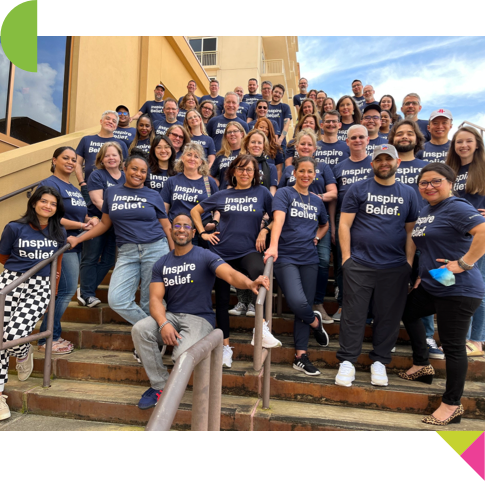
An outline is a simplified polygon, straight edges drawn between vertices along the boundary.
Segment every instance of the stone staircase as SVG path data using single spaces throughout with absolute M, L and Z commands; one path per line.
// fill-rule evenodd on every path
M 221 426 L 222 430 L 435 430 L 420 422 L 423 415 L 431 413 L 439 405 L 444 388 L 445 361 L 431 360 L 437 374 L 432 385 L 405 381 L 396 376 L 396 371 L 410 367 L 412 362 L 411 351 L 406 330 L 401 326 L 396 351 L 388 368 L 389 387 L 375 387 L 370 384 L 370 360 L 368 354 L 371 349 L 372 327 L 366 326 L 363 350 L 356 366 L 356 380 L 350 389 L 335 385 L 334 380 L 338 367 L 337 358 L 339 323 L 324 326 L 331 339 L 329 347 L 322 348 L 311 338 L 309 350 L 312 361 L 323 373 L 312 378 L 292 369 L 293 349 L 293 319 L 283 301 L 284 316 L 273 318 L 273 332 L 284 346 L 272 351 L 271 394 L 270 410 L 263 410 L 259 398 L 263 375 L 252 370 L 253 349 L 251 342 L 254 318 L 231 317 L 231 344 L 234 348 L 233 367 L 224 370 Z M 51 389 L 42 389 L 43 355 L 35 351 L 34 372 L 28 382 L 18 382 L 15 373 L 15 358 L 11 359 L 11 376 L 5 390 L 12 410 L 31 414 L 130 426 L 145 426 L 153 410 L 142 411 L 135 405 L 149 384 L 144 369 L 132 356 L 131 326 L 110 309 L 106 303 L 109 273 L 96 295 L 104 302 L 96 308 L 79 307 L 73 300 L 63 319 L 63 337 L 74 343 L 76 350 L 69 355 L 53 356 Z M 485 358 L 470 359 L 464 395 L 462 400 L 466 413 L 462 422 L 440 430 L 485 430 Z M 174 422 L 172 429 L 189 429 L 191 420 L 191 380 Z M 328 313 L 333 313 L 338 306 L 330 295 L 324 303 Z M 164 363 L 171 369 L 170 347 L 164 357 Z M 330 281 L 328 294 L 332 293 L 333 285 Z M 231 303 L 238 302 L 233 294 Z

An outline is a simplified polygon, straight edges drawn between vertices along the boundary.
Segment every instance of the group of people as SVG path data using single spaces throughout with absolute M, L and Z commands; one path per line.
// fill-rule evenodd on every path
M 340 321 L 337 385 L 352 386 L 367 322 L 373 325 L 371 384 L 388 386 L 386 366 L 391 360 L 403 319 L 413 347 L 413 367 L 399 374 L 403 379 L 432 382 L 434 371 L 428 359 L 446 359 L 447 383 L 441 406 L 423 422 L 441 425 L 460 421 L 463 409 L 460 403 L 467 369 L 467 356 L 483 355 L 485 298 L 485 154 L 483 140 L 474 128 L 462 127 L 449 139 L 453 119 L 449 109 L 435 109 L 428 120 L 418 119 L 422 101 L 417 93 L 405 95 L 399 116 L 394 98 L 389 94 L 376 101 L 373 87 L 355 79 L 351 86 L 354 95 L 345 95 L 336 102 L 322 91 L 308 90 L 308 81 L 302 78 L 293 101 L 297 119 L 293 138 L 287 138 L 293 110 L 282 101 L 286 87 L 265 80 L 258 95 L 258 80 L 249 79 L 247 95 L 241 86 L 221 97 L 217 80 L 210 81 L 210 94 L 199 99 L 193 79 L 187 84 L 187 94 L 177 100 L 164 97 L 165 87 L 160 83 L 154 89 L 154 100 L 147 101 L 133 117 L 124 104 L 102 114 L 99 134 L 83 137 L 76 149 L 64 146 L 54 151 L 50 177 L 43 180 L 29 201 L 25 216 L 6 225 L 0 243 L 0 261 L 6 266 L 0 278 L 0 289 L 68 242 L 72 248 L 60 258 L 54 322 L 53 354 L 68 354 L 74 347 L 62 338 L 61 319 L 75 291 L 80 305 L 94 307 L 100 303 L 95 291 L 114 264 L 107 297 L 111 308 L 133 325 L 134 356 L 145 368 L 151 385 L 137 404 L 142 410 L 155 406 L 169 376 L 160 356 L 166 346 L 173 346 L 173 360 L 217 326 L 224 334 L 223 367 L 231 368 L 233 355 L 230 343 L 230 315 L 254 316 L 254 303 L 260 285 L 269 288 L 269 280 L 263 276 L 265 261 L 273 257 L 275 277 L 294 316 L 295 369 L 311 377 L 320 374 L 307 353 L 311 333 L 321 347 L 330 341 L 323 325 Z M 46 311 L 50 295 L 48 272 L 43 270 L 6 296 L 4 341 L 27 336 Z M 19 380 L 27 380 L 33 368 L 32 347 L 26 344 L 0 353 L 0 419 L 10 416 L 3 392 L 8 377 L 8 356 L 16 356 Z M 332 252 L 339 310 L 331 317 L 323 306 Z M 263 322 L 263 347 L 271 348 L 282 346 Z M 231 310 L 230 293 L 234 286 L 239 301 Z M 436 313 L 441 348 L 433 338 Z M 80 190 L 70 182 L 71 173 L 76 175 Z M 216 308 L 213 312 L 211 294 L 214 286 Z M 45 340 L 40 340 L 38 349 L 45 350 Z M 140 287 L 140 303 L 134 298 Z M 40 331 L 46 331 L 45 315 Z

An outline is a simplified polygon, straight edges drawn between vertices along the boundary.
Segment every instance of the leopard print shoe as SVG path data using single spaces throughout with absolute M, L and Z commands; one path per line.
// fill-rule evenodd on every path
M 433 378 L 435 371 L 431 364 L 423 367 L 413 374 L 409 375 L 404 371 L 398 372 L 398 376 L 406 380 L 422 382 L 428 384 L 432 384 Z
M 439 420 L 432 415 L 427 416 L 421 420 L 422 422 L 428 424 L 438 426 L 445 426 L 449 424 L 457 423 L 461 422 L 462 415 L 464 414 L 464 409 L 461 404 L 450 417 L 443 421 Z

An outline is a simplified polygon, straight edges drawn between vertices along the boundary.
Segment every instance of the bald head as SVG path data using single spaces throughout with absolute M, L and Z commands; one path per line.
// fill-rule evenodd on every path
M 375 92 L 373 86 L 371 85 L 366 85 L 363 90 L 363 95 L 365 99 L 366 103 L 370 103 L 375 101 L 374 96 Z

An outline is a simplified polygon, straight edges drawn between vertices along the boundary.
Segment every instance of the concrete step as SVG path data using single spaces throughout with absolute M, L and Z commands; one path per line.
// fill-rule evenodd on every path
M 15 423 L 26 423 L 29 416 L 37 419 L 36 423 L 29 422 L 32 431 L 37 424 L 38 429 L 61 430 L 88 429 L 127 430 L 146 425 L 154 409 L 142 411 L 136 405 L 144 389 L 139 386 L 128 386 L 68 380 L 55 380 L 50 389 L 43 389 L 39 379 L 30 379 L 23 383 L 13 380 L 7 384 L 8 403 L 12 411 L 12 419 L 0 422 L 0 430 L 15 430 Z M 287 401 L 272 399 L 268 410 L 262 409 L 260 400 L 255 397 L 233 396 L 222 395 L 221 430 L 287 431 L 372 430 L 381 431 L 412 430 L 435 431 L 435 427 L 421 423 L 422 415 L 380 411 L 343 406 Z M 186 391 L 171 429 L 189 429 L 191 420 L 192 392 Z M 438 428 L 439 431 L 485 430 L 485 421 L 481 420 L 464 418 L 461 423 Z M 14 411 L 20 411 L 27 414 L 20 414 Z M 81 425 L 78 420 L 84 420 Z
M 290 364 L 273 364 L 271 375 L 271 397 L 279 399 L 309 402 L 319 404 L 332 404 L 391 411 L 397 411 L 418 414 L 428 414 L 438 407 L 445 388 L 445 379 L 435 378 L 431 386 L 404 380 L 389 371 L 389 387 L 378 387 L 370 385 L 370 373 L 357 371 L 356 380 L 351 388 L 342 387 L 335 385 L 336 369 L 325 368 L 319 360 L 314 364 L 321 368 L 322 375 L 311 377 L 293 369 Z M 134 360 L 132 354 L 128 352 L 82 349 L 67 355 L 53 357 L 52 372 L 54 378 L 91 381 L 116 384 L 120 383 L 148 385 L 148 379 L 142 366 Z M 244 361 L 234 361 L 231 369 L 224 369 L 223 378 L 223 393 L 232 395 L 257 396 L 259 391 L 260 375 L 252 369 L 252 362 Z M 466 412 L 465 416 L 481 419 L 485 419 L 485 406 L 483 402 L 485 382 L 467 382 L 462 400 Z M 44 355 L 35 351 L 34 360 L 34 375 L 41 376 L 43 371 Z M 166 355 L 163 362 L 170 370 L 172 363 L 170 356 Z M 13 371 L 16 365 L 14 359 L 10 366 Z
M 120 351 L 131 352 L 134 348 L 131 336 L 131 325 L 107 324 L 100 325 L 73 323 L 63 323 L 63 337 L 72 342 L 77 349 L 100 349 L 110 351 Z M 327 349 L 320 346 L 311 337 L 309 345 L 312 362 L 322 368 L 328 368 L 337 369 L 340 365 L 335 355 L 339 347 L 337 336 L 333 335 Z M 251 346 L 252 332 L 231 331 L 231 344 L 234 348 L 234 360 L 253 361 L 253 346 Z M 409 344 L 397 344 L 391 363 L 387 367 L 389 372 L 395 372 L 408 369 L 412 363 L 412 351 Z M 282 348 L 273 350 L 272 363 L 279 364 L 292 364 L 294 355 L 293 336 L 278 333 L 277 338 L 283 343 Z M 470 358 L 467 376 L 467 381 L 474 381 L 485 382 L 485 358 Z M 360 370 L 368 371 L 372 363 L 368 354 L 372 349 L 372 343 L 367 341 L 363 343 L 362 352 L 355 367 Z M 432 359 L 431 363 L 436 371 L 437 377 L 445 378 L 445 361 Z M 172 352 L 169 346 L 167 354 Z M 34 332 L 38 330 L 39 324 Z

